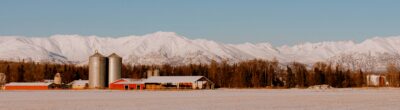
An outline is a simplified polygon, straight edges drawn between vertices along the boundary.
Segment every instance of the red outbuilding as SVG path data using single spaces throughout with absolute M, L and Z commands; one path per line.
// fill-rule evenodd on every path
M 5 90 L 48 90 L 48 86 L 52 83 L 38 82 L 13 82 L 6 84 L 4 87 Z
M 143 90 L 145 86 L 142 80 L 140 79 L 132 79 L 125 78 L 117 80 L 116 81 L 110 84 L 109 85 L 109 89 L 116 90 Z

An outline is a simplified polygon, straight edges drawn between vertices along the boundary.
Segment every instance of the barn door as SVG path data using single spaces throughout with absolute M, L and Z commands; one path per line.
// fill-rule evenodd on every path
M 124 89 L 127 90 L 129 90 L 129 85 L 124 85 Z

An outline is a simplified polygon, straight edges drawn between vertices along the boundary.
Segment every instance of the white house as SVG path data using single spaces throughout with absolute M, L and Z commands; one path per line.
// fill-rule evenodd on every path
M 388 81 L 386 80 L 386 76 L 382 75 L 372 74 L 370 74 L 366 76 L 366 82 L 367 86 L 377 86 L 375 87 L 381 86 L 385 86 L 389 85 Z

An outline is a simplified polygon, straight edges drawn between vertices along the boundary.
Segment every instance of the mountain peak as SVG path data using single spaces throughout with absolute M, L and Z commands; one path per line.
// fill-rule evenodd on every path
M 144 37 L 162 37 L 177 38 L 183 38 L 183 37 L 174 32 L 169 32 L 161 31 L 157 31 L 157 32 L 144 35 Z

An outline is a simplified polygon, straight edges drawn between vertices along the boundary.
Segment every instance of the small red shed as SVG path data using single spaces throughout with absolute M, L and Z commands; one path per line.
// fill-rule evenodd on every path
M 114 90 L 143 90 L 145 86 L 142 80 L 143 79 L 132 79 L 125 78 L 117 80 L 116 81 L 110 84 L 109 85 L 109 89 Z

